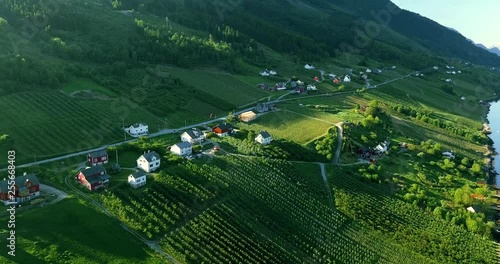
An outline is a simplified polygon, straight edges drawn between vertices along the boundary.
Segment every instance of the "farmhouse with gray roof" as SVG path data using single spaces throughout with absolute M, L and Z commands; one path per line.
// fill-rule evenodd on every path
M 137 168 L 138 168 L 146 172 L 152 172 L 159 168 L 160 167 L 161 159 L 160 155 L 154 151 L 150 151 L 146 152 L 137 159 Z

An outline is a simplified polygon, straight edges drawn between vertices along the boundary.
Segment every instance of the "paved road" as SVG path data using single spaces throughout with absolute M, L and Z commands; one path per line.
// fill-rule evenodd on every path
M 89 153 L 105 148 L 116 146 L 133 142 L 138 140 L 138 138 L 134 138 L 132 139 L 112 144 L 105 145 L 95 148 L 61 156 L 44 160 L 20 165 L 16 166 L 18 168 L 23 168 L 52 162 L 62 160 L 73 157 L 81 155 L 86 155 Z M 174 129 L 165 129 L 155 133 L 150 134 L 145 137 L 152 138 L 168 134 L 175 133 L 185 130 L 200 126 L 204 126 L 217 121 L 221 121 L 225 120 L 228 116 L 224 116 L 219 118 L 208 120 L 207 121 L 178 128 Z M 322 97 L 335 96 L 354 93 L 356 91 L 348 91 L 346 92 L 330 93 L 324 94 L 320 94 L 308 96 L 298 96 L 294 98 L 284 99 L 282 100 L 283 96 L 277 99 L 272 101 L 268 101 L 269 104 L 274 104 L 284 102 L 318 97 Z M 377 85 L 375 87 L 379 87 L 382 85 L 408 77 L 417 72 L 417 71 L 385 82 Z M 252 106 L 239 111 L 233 113 L 234 115 L 238 115 L 244 112 L 252 110 L 254 107 Z M 428 68 L 420 71 L 421 72 L 428 71 Z M 0 169 L 0 171 L 6 170 L 6 168 Z

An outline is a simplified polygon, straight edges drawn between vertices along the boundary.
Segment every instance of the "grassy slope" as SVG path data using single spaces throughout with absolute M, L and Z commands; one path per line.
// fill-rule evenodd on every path
M 124 230 L 112 220 L 103 214 L 73 198 L 69 198 L 49 207 L 32 210 L 18 214 L 16 220 L 17 247 L 15 258 L 8 257 L 5 250 L 1 251 L 0 261 L 5 264 L 9 260 L 18 263 L 128 263 L 161 263 L 157 257 L 153 257 L 145 245 Z M 1 233 L 2 240 L 6 240 L 6 233 Z M 1 217 L 1 222 L 7 222 L 6 217 Z

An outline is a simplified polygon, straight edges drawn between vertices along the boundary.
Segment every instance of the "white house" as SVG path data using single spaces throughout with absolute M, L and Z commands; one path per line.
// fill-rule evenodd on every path
M 466 100 L 466 98 L 462 96 L 461 99 L 462 100 Z
M 262 131 L 256 136 L 255 141 L 263 145 L 265 145 L 270 144 L 272 140 L 273 140 L 271 135 L 266 131 Z
M 444 156 L 449 159 L 454 159 L 455 157 L 454 153 L 452 152 L 454 151 L 445 151 L 441 154 Z
M 134 173 L 129 175 L 128 178 L 128 183 L 129 183 L 131 187 L 136 188 L 146 185 L 146 173 L 143 171 L 138 171 Z
M 271 70 L 270 69 L 269 74 L 273 76 L 277 75 L 277 72 L 275 70 Z
M 452 82 L 452 79 L 446 79 L 445 81 L 449 83 Z
M 192 147 L 191 143 L 187 142 L 182 142 L 173 145 L 170 150 L 172 153 L 181 156 L 187 156 L 192 154 Z
M 381 143 L 375 147 L 375 151 L 379 153 L 383 153 L 387 152 L 387 144 L 385 143 Z
M 304 68 L 310 70 L 311 70 L 316 68 L 311 64 L 312 65 L 308 64 L 305 64 Z
M 124 130 L 132 136 L 138 136 L 147 135 L 148 133 L 148 125 L 141 123 L 137 123 L 132 125 L 131 125 L 128 127 L 124 128 Z
M 366 69 L 366 73 L 371 73 L 373 71 L 370 69 Z
M 309 90 L 316 91 L 317 89 L 315 85 L 307 85 L 307 90 Z
M 440 68 L 438 66 L 434 66 L 433 68 L 434 70 L 438 70 Z
M 351 82 L 351 77 L 348 75 L 347 74 L 344 78 L 343 82 L 344 82 L 348 83 Z
M 260 72 L 259 74 L 262 76 L 270 76 L 270 72 L 266 69 L 266 70 Z
M 188 130 L 184 132 L 181 136 L 181 141 L 184 142 L 188 142 L 192 144 L 197 144 L 202 142 L 205 140 L 205 136 L 203 132 L 201 130 L 197 129 L 191 129 L 193 130 Z
M 159 168 L 160 166 L 160 156 L 154 151 L 149 151 L 147 152 L 146 152 L 137 159 L 137 168 L 141 169 L 146 172 L 152 172 Z
M 459 71 L 456 73 L 460 74 L 463 72 Z

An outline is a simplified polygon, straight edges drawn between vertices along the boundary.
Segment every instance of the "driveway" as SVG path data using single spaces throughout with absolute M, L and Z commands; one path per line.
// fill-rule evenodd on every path
M 53 204 L 58 202 L 68 197 L 68 194 L 62 191 L 51 186 L 46 185 L 44 184 L 40 184 L 39 186 L 40 192 L 45 193 L 51 193 L 56 195 L 57 197 L 57 198 L 49 203 L 49 204 Z

